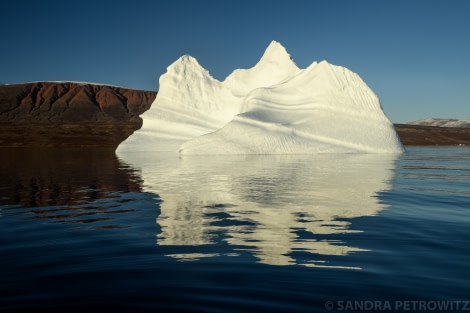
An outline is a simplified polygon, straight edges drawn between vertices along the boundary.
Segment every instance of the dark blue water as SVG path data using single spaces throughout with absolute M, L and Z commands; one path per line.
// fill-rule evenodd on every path
M 306 312 L 375 311 L 470 311 L 470 149 L 463 147 L 448 148 L 408 148 L 407 153 L 398 156 L 344 155 L 294 156 L 180 157 L 172 155 L 117 155 L 107 149 L 1 149 L 0 155 L 0 310 L 6 312 L 28 311 L 35 312 Z

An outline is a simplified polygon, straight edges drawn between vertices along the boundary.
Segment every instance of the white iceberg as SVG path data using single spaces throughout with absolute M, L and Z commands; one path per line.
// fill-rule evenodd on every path
M 313 63 L 305 69 L 299 69 L 283 46 L 274 41 L 268 47 L 259 62 L 252 69 L 237 69 L 222 82 L 215 79 L 190 56 L 184 56 L 168 67 L 167 71 L 160 79 L 160 90 L 150 109 L 142 115 L 143 126 L 118 147 L 118 151 L 178 151 L 182 154 L 280 154 L 365 152 L 370 153 L 402 153 L 404 149 L 393 125 L 383 112 L 378 98 L 358 75 L 343 67 L 332 65 L 325 61 Z

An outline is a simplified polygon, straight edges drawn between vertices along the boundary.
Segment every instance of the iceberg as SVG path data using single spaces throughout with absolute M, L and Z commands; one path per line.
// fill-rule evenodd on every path
M 358 75 L 344 67 L 333 65 L 326 61 L 314 62 L 305 69 L 300 69 L 280 43 L 272 41 L 259 62 L 251 69 L 237 69 L 221 82 L 214 78 L 192 56 L 184 55 L 167 68 L 167 72 L 160 77 L 160 90 L 150 109 L 142 115 L 143 127 L 118 146 L 118 151 L 179 151 L 181 155 L 198 154 L 293 154 L 318 153 L 400 153 L 405 150 L 392 124 L 383 111 L 379 99 Z

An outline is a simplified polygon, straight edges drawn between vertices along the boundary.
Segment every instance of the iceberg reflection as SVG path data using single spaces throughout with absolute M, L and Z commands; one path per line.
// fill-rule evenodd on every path
M 392 154 L 254 155 L 220 156 L 180 156 L 170 153 L 157 156 L 153 153 L 147 155 L 127 153 L 124 159 L 140 169 L 145 191 L 156 193 L 162 198 L 161 212 L 156 221 L 162 229 L 157 236 L 157 245 L 175 247 L 175 253 L 168 254 L 183 261 L 221 255 L 215 246 L 226 246 L 224 255 L 238 255 L 236 251 L 249 251 L 259 262 L 272 265 L 302 264 L 308 266 L 330 266 L 324 259 L 325 255 L 340 256 L 363 250 L 359 247 L 350 247 L 335 235 L 361 231 L 349 228 L 351 218 L 377 215 L 384 207 L 375 196 L 378 192 L 390 189 L 396 159 L 400 156 Z M 176 247 L 200 247 L 200 249 L 179 251 Z M 227 243 L 232 250 L 227 249 Z

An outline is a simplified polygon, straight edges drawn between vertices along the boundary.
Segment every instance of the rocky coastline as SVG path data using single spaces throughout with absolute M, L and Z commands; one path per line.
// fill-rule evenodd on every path
M 0 147 L 104 147 L 115 148 L 142 126 L 141 114 L 148 110 L 155 99 L 157 92 L 131 89 L 120 87 L 87 83 L 65 82 L 34 82 L 29 83 L 10 85 L 0 85 Z M 470 145 L 470 128 L 429 126 L 406 124 L 394 124 L 398 134 L 404 146 L 437 146 Z

